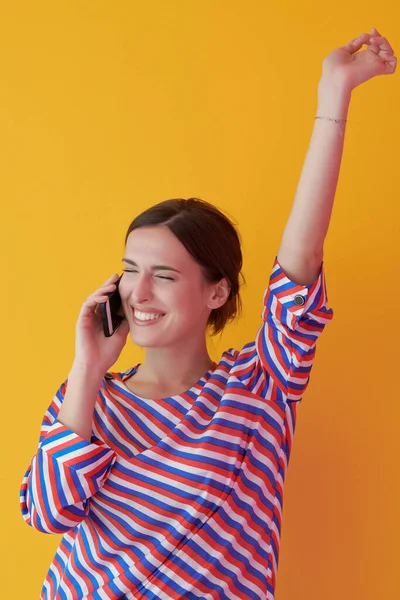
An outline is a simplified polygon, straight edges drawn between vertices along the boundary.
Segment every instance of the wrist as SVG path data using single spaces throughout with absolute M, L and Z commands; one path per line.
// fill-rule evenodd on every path
M 82 380 L 100 386 L 103 378 L 105 374 L 90 366 L 85 364 L 78 361 L 74 361 L 69 373 L 69 378 L 73 378 L 78 380 Z
M 318 87 L 318 102 L 317 115 L 329 117 L 337 119 L 346 119 L 351 98 L 351 91 L 348 87 L 337 81 L 329 80 L 322 77 L 319 82 Z

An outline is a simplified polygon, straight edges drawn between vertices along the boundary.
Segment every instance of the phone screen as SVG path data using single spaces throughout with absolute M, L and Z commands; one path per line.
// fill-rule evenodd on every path
M 104 295 L 108 296 L 108 301 L 100 303 L 100 308 L 102 320 L 104 335 L 108 337 L 112 336 L 118 328 L 125 317 L 123 312 L 121 298 L 119 292 L 119 284 L 123 274 L 122 273 L 116 283 L 116 289 L 112 292 L 107 293 Z

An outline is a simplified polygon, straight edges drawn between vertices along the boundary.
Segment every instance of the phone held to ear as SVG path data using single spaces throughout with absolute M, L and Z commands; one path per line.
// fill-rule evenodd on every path
M 116 282 L 116 288 L 113 292 L 109 292 L 105 294 L 109 299 L 105 302 L 100 303 L 101 316 L 103 325 L 104 335 L 108 337 L 112 336 L 117 330 L 125 317 L 122 308 L 122 303 L 119 291 L 119 284 L 122 276 L 122 274 Z

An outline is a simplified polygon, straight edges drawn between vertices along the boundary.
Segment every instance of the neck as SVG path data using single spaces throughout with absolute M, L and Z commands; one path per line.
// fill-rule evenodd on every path
M 177 386 L 190 387 L 208 371 L 213 365 L 213 361 L 210 357 L 204 339 L 204 346 L 200 348 L 186 348 L 180 351 L 176 348 L 167 347 L 161 348 L 147 348 L 145 358 L 138 370 L 140 381 L 158 386 L 171 385 L 171 378 Z

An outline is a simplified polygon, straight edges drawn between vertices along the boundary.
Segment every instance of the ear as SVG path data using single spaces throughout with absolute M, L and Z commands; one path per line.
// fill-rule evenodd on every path
M 212 286 L 208 302 L 207 307 L 211 309 L 215 309 L 219 308 L 225 304 L 229 297 L 230 293 L 230 284 L 226 278 L 222 278 L 221 280 Z

